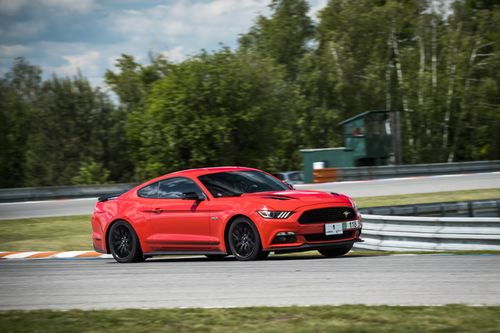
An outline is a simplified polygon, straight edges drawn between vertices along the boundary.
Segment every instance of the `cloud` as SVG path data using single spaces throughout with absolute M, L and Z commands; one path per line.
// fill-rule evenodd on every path
M 0 0 L 0 15 L 13 15 L 17 13 L 27 4 L 29 0 Z
M 8 29 L 0 29 L 0 38 L 5 39 L 12 39 L 12 40 L 32 37 L 38 35 L 44 31 L 46 27 L 46 23 L 42 21 L 35 20 L 33 21 L 28 21 L 16 22 L 10 25 L 9 25 Z
M 189 1 L 175 1 L 167 5 L 159 5 L 143 10 L 125 10 L 112 13 L 109 18 L 109 24 L 118 35 L 125 35 L 132 40 L 141 43 L 146 47 L 157 49 L 169 49 L 181 45 L 190 52 L 205 48 L 210 48 L 221 42 L 228 44 L 235 44 L 239 34 L 246 32 L 257 15 L 268 10 L 267 5 L 269 1 L 248 0 L 244 1 L 230 0 L 214 0 L 209 2 Z M 149 44 L 144 45 L 145 37 Z
M 160 52 L 158 53 L 164 56 L 170 61 L 175 62 L 179 62 L 185 59 L 187 55 L 185 54 L 183 46 L 177 46 L 173 48 L 165 51 Z
M 98 7 L 95 0 L 77 0 L 79 1 L 71 0 L 39 0 L 41 5 L 47 7 L 57 10 L 63 10 L 69 12 L 74 12 L 82 14 L 90 12 Z
M 69 63 L 61 68 L 62 70 L 67 72 L 68 74 L 76 71 L 77 70 L 83 70 L 88 73 L 91 74 L 98 72 L 98 67 L 97 63 L 100 59 L 100 52 L 93 50 L 81 54 L 75 55 L 64 55 L 61 57 Z
M 319 12 L 327 5 L 328 1 L 329 0 L 313 0 L 312 2 L 311 0 L 311 5 L 309 13 L 310 17 L 315 21 L 319 21 Z
M 246 33 L 259 15 L 268 16 L 270 0 L 152 0 L 145 1 L 117 0 L 97 1 L 93 0 L 0 0 L 0 73 L 5 72 L 9 69 L 15 56 L 25 56 L 32 64 L 42 66 L 45 78 L 53 73 L 60 75 L 75 75 L 78 69 L 94 84 L 102 84 L 102 78 L 106 69 L 112 69 L 117 58 L 122 54 L 133 55 L 138 62 L 147 63 L 149 53 L 165 55 L 170 61 L 179 62 L 203 49 L 210 51 L 219 49 L 221 43 L 232 48 L 236 48 L 239 35 Z M 326 4 L 326 0 L 310 0 L 312 14 L 316 13 Z
M 24 56 L 27 54 L 31 52 L 31 48 L 23 45 L 0 45 L 0 55 L 2 55 L 2 57 L 14 58 Z

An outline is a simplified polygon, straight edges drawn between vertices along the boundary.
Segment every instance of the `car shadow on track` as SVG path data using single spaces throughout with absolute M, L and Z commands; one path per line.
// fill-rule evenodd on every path
M 321 255 L 320 254 L 316 255 L 313 254 L 309 255 L 304 255 L 298 254 L 294 255 L 289 254 L 285 255 L 272 255 L 263 260 L 255 261 L 252 262 L 261 262 L 284 261 L 307 260 L 345 260 L 351 258 L 370 257 L 379 256 L 381 255 L 355 255 L 357 254 L 332 258 L 328 258 Z M 233 256 L 229 256 L 224 258 L 213 259 L 202 256 L 171 257 L 167 256 L 157 256 L 159 257 L 150 258 L 145 261 L 145 263 L 172 262 L 238 262 Z

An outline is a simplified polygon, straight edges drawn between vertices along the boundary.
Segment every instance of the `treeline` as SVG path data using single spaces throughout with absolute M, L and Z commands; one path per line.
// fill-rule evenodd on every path
M 0 80 L 0 187 L 7 187 L 140 181 L 166 172 L 185 168 L 220 165 L 246 165 L 273 171 L 300 168 L 299 148 L 333 147 L 342 145 L 342 134 L 337 122 L 370 109 L 400 110 L 402 119 L 404 163 L 421 163 L 489 159 L 500 159 L 500 6 L 496 0 L 437 1 L 407 0 L 330 0 L 315 24 L 308 15 L 309 7 L 305 0 L 275 0 L 270 3 L 271 17 L 258 17 L 250 30 L 239 38 L 239 46 L 235 51 L 225 47 L 213 52 L 203 51 L 178 64 L 159 56 L 151 56 L 150 64 L 140 64 L 132 56 L 123 55 L 116 61 L 116 69 L 106 71 L 105 81 L 120 103 L 113 103 L 108 94 L 91 86 L 85 77 L 53 77 L 44 81 L 39 68 L 17 58 L 11 70 Z

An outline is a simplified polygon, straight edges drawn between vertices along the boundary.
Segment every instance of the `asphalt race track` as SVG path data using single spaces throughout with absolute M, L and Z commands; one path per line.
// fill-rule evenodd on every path
M 455 175 L 435 176 L 362 181 L 338 182 L 334 183 L 299 185 L 297 189 L 313 189 L 343 193 L 356 197 L 408 194 L 415 193 L 422 193 L 493 188 L 500 188 L 500 172 L 486 173 Z M 84 199 L 58 200 L 29 202 L 9 203 L 0 203 L 0 220 L 5 219 L 12 219 L 38 217 L 76 215 L 90 215 L 96 202 L 95 198 Z
M 91 260 L 0 260 L 0 309 L 36 309 L 41 308 L 62 309 L 145 308 L 168 307 L 222 307 L 342 304 L 437 305 L 454 303 L 500 305 L 500 255 L 395 255 L 397 256 L 347 257 L 330 259 L 317 256 L 285 256 L 271 257 L 266 261 L 240 262 L 230 258 L 222 261 L 211 261 L 205 258 L 157 259 L 137 264 L 119 264 L 107 259 Z

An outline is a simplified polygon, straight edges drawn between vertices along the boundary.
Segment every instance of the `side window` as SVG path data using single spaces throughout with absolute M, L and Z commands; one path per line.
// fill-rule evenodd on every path
M 137 193 L 139 197 L 148 198 L 156 198 L 158 193 L 158 188 L 159 182 L 156 182 L 140 189 Z
M 196 183 L 189 179 L 185 178 L 171 178 L 159 182 L 158 193 L 157 198 L 170 199 L 179 199 L 183 197 L 183 193 L 192 192 L 196 192 L 200 197 L 204 195 L 202 191 Z

